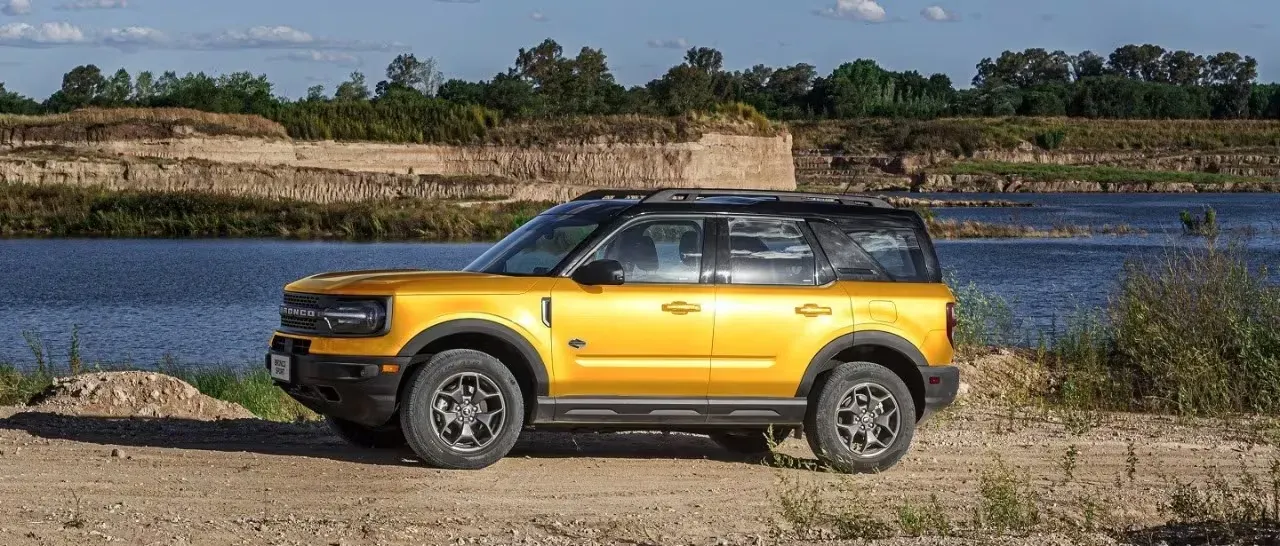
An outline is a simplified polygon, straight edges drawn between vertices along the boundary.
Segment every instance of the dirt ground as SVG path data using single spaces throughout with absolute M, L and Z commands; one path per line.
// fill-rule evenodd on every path
M 0 545 L 118 544 L 764 544 L 775 543 L 777 497 L 783 481 L 822 485 L 854 485 L 858 498 L 831 497 L 869 507 L 892 522 L 903 499 L 922 502 L 935 492 L 955 520 L 967 520 L 976 500 L 978 477 L 998 456 L 1008 464 L 1029 471 L 1035 484 L 1048 492 L 1048 504 L 1069 507 L 1073 493 L 1090 488 L 1103 492 L 1100 499 L 1129 521 L 1152 524 L 1164 521 L 1154 510 L 1169 477 L 1187 479 L 1206 476 L 1208 466 L 1237 471 L 1242 463 L 1260 469 L 1276 455 L 1275 449 L 1213 424 L 1180 424 L 1158 417 L 1108 416 L 1102 424 L 1076 437 L 1060 424 L 1029 413 L 1010 422 L 1006 411 L 974 400 L 924 425 L 910 454 L 896 467 L 881 475 L 846 477 L 804 470 L 784 470 L 734 458 L 702 436 L 647 434 L 527 434 L 512 455 L 489 469 L 462 473 L 422 467 L 409 452 L 364 451 L 342 445 L 317 424 L 281 424 L 255 420 L 115 419 L 0 409 Z M 1078 465 L 1069 486 L 1052 485 L 1063 479 L 1062 460 L 1070 445 L 1078 445 Z M 1135 482 L 1115 485 L 1125 472 L 1128 442 L 1133 440 L 1138 458 Z M 1015 543 L 1072 543 L 1080 538 L 1036 536 L 1004 539 Z M 812 457 L 803 440 L 790 439 L 783 450 L 797 457 Z M 888 543 L 933 543 L 937 540 L 901 538 Z

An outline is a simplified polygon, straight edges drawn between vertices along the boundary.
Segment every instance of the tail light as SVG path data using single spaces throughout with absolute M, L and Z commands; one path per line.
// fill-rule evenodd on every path
M 946 328 L 947 336 L 949 341 L 954 348 L 955 343 L 954 340 L 954 331 L 957 324 L 957 321 L 955 313 L 955 303 L 947 303 L 946 308 L 946 319 L 947 323 Z

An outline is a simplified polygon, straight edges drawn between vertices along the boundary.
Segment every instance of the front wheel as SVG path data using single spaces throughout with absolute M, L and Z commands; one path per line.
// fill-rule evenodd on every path
M 401 413 L 401 427 L 411 448 L 429 465 L 449 469 L 478 469 L 492 465 L 505 456 L 514 445 L 523 426 L 524 410 L 521 391 L 514 375 L 497 359 L 483 352 L 459 349 L 437 353 L 416 373 L 406 394 Z
M 875 363 L 853 362 L 838 365 L 810 404 L 805 426 L 810 447 L 821 460 L 839 471 L 850 473 L 881 472 L 894 466 L 906 453 L 914 436 L 916 411 L 912 397 L 905 383 L 892 371 Z

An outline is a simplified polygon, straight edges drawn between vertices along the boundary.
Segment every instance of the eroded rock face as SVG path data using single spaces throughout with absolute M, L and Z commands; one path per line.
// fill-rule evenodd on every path
M 706 134 L 697 142 L 661 144 L 590 144 L 535 147 L 409 145 L 374 143 L 298 142 L 229 137 L 57 143 L 65 153 L 39 156 L 23 152 L 40 144 L 27 142 L 25 148 L 10 148 L 7 156 L 0 156 L 0 176 L 10 181 L 37 184 L 97 185 L 117 189 L 186 190 L 268 197 L 285 197 L 320 202 L 346 201 L 399 196 L 433 198 L 503 198 L 564 200 L 591 188 L 719 187 L 794 190 L 795 168 L 791 158 L 791 136 L 760 137 Z M 480 177 L 460 182 L 425 175 Z

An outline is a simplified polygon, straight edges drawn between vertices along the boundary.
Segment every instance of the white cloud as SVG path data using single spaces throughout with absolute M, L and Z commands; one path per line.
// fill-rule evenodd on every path
M 128 7 L 127 0 L 74 0 L 54 7 L 55 10 L 64 11 L 74 11 L 103 9 L 119 9 Z
M 274 60 L 284 60 L 298 62 L 303 62 L 325 64 L 331 64 L 341 66 L 355 67 L 362 65 L 362 59 L 349 53 L 320 51 L 316 50 L 310 50 L 306 51 L 301 51 L 291 52 L 285 55 L 271 58 Z
M 530 14 L 530 18 L 534 21 L 539 22 L 545 22 L 549 20 L 546 15 L 539 11 L 535 11 Z
M 683 38 L 676 38 L 672 39 L 661 39 L 663 40 L 652 39 L 647 41 L 647 45 L 652 48 L 679 49 L 686 49 L 688 46 L 688 42 Z
M 171 35 L 158 29 L 136 26 L 95 30 L 86 30 L 67 22 L 53 22 L 34 25 L 15 23 L 0 26 L 0 47 L 14 47 L 33 48 L 63 46 L 106 46 L 128 49 L 144 48 L 186 50 L 287 49 L 352 51 L 385 51 L 400 47 L 400 44 L 345 41 L 316 37 L 306 32 L 287 26 L 262 26 L 241 30 L 228 30 L 216 33 Z
M 837 0 L 836 5 L 821 9 L 815 12 L 822 16 L 841 19 L 848 19 L 874 23 L 885 22 L 887 15 L 885 9 L 874 0 Z
M 20 44 L 28 44 L 23 47 L 49 47 L 67 45 L 75 45 L 87 43 L 88 39 L 83 31 L 74 25 L 66 23 L 44 23 L 37 25 L 32 25 L 25 23 L 11 23 L 0 26 L 0 45 Z
M 30 0 L 0 0 L 0 13 L 11 16 L 25 15 L 31 13 L 31 5 Z
M 921 12 L 921 15 L 927 20 L 935 22 L 953 22 L 959 20 L 959 15 L 949 12 L 940 6 L 935 5 L 924 8 Z

